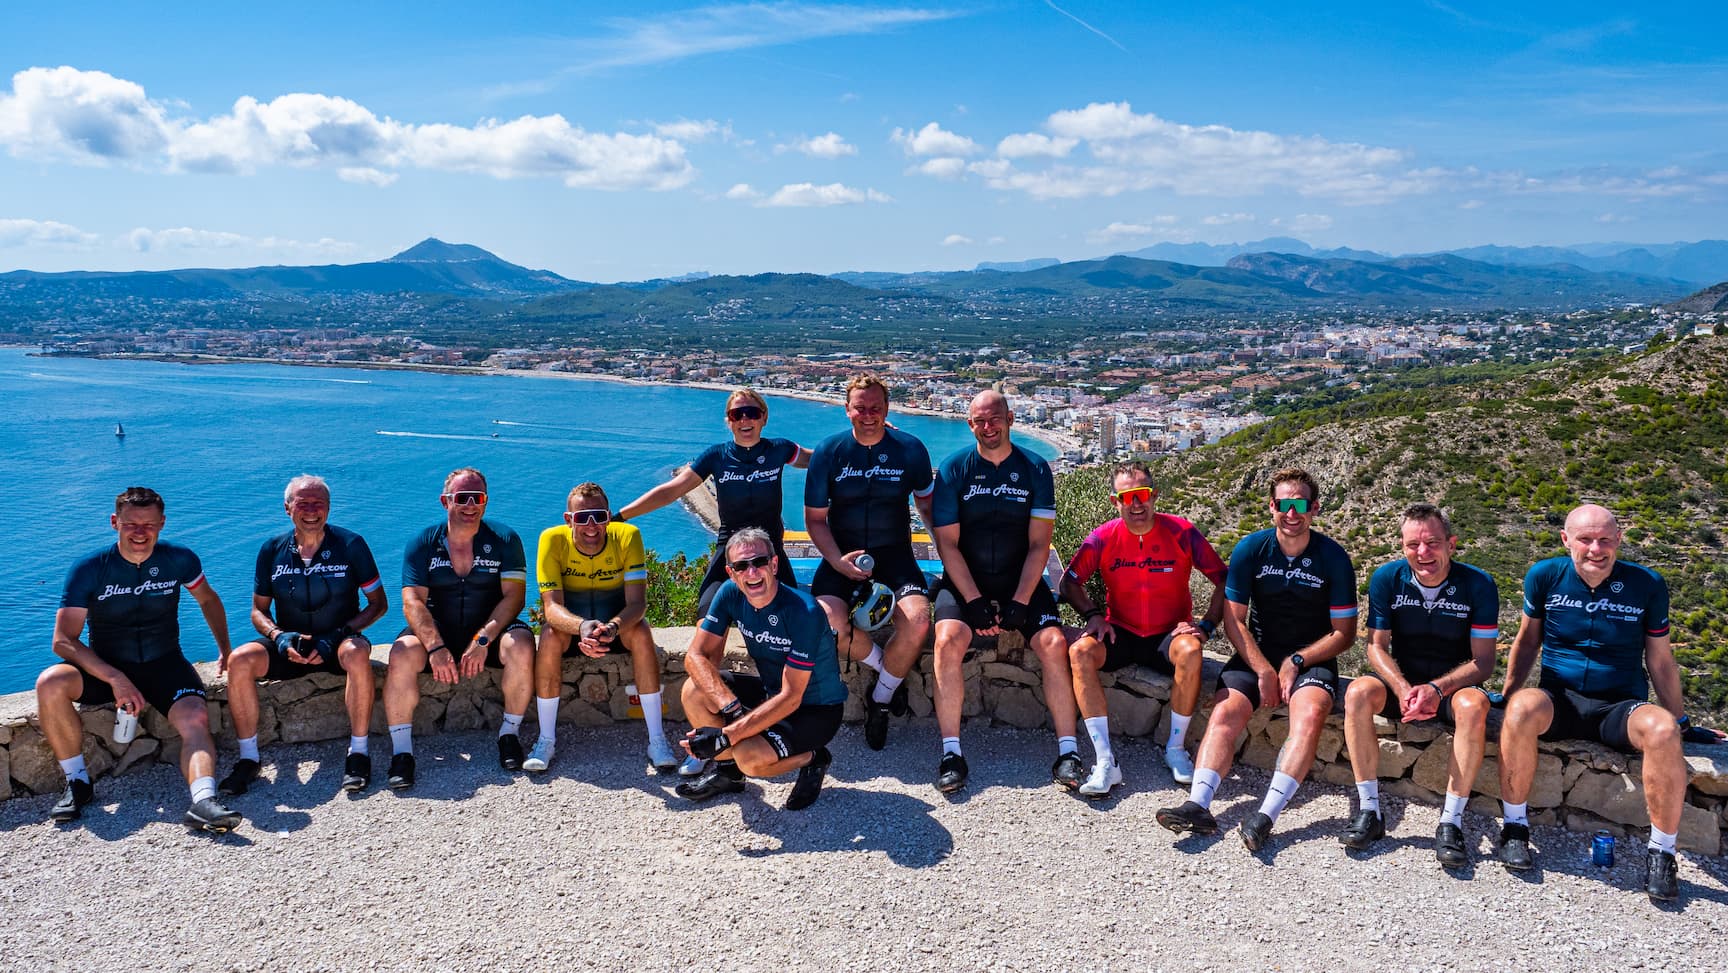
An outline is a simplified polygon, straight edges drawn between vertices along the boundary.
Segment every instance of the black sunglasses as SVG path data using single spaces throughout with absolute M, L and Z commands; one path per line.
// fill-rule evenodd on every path
M 763 418 L 765 414 L 764 410 L 759 407 L 750 405 L 731 408 L 727 410 L 727 418 L 733 421 L 758 420 Z
M 774 555 L 759 555 L 751 558 L 729 562 L 728 567 L 733 571 L 741 574 L 751 568 L 766 568 L 774 559 Z

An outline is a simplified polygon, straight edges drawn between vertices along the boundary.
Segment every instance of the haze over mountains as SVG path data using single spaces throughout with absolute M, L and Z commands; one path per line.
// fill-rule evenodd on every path
M 13 316 L 34 305 L 42 315 L 84 300 L 221 301 L 261 299 L 312 301 L 350 296 L 415 294 L 516 306 L 534 316 L 627 318 L 670 311 L 689 316 L 734 301 L 768 314 L 929 320 L 980 315 L 1007 319 L 1098 314 L 1111 318 L 1146 313 L 1194 314 L 1320 308 L 1489 310 L 1570 308 L 1674 301 L 1728 275 L 1728 241 L 1636 247 L 1598 246 L 1595 253 L 1547 248 L 1478 247 L 1466 252 L 1393 257 L 1348 249 L 1319 251 L 1296 239 L 1275 238 L 1242 245 L 1165 244 L 1103 259 L 1063 263 L 1035 260 L 972 271 L 911 273 L 763 274 L 746 277 L 696 275 L 603 286 L 513 264 L 479 247 L 428 239 L 383 261 L 345 265 L 133 272 L 0 273 L 0 305 Z

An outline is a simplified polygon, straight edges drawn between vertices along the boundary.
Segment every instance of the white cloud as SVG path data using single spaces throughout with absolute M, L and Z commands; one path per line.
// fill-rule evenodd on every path
M 1329 229 L 1334 222 L 1331 216 L 1320 214 L 1298 214 L 1287 219 L 1283 218 L 1275 218 L 1270 221 L 1272 226 L 1298 233 L 1307 233 Z
M 86 164 L 114 162 L 184 171 L 249 172 L 265 166 L 375 170 L 380 176 L 405 168 L 484 174 L 498 178 L 554 177 L 575 188 L 665 190 L 686 185 L 695 175 L 680 142 L 660 136 L 589 132 L 558 115 L 521 117 L 512 120 L 484 119 L 470 127 L 445 123 L 413 124 L 382 118 L 348 98 L 293 92 L 263 103 L 249 96 L 238 98 L 230 112 L 205 119 L 173 118 L 164 104 L 147 98 L 142 87 L 100 72 L 61 68 L 29 68 L 14 75 L 12 94 L 0 93 L 0 143 L 14 156 L 68 160 Z
M 1105 227 L 1088 233 L 1086 238 L 1093 243 L 1114 243 L 1151 236 L 1168 237 L 1173 236 L 1173 228 L 1179 224 L 1179 218 L 1173 215 L 1164 214 L 1156 216 L 1142 222 L 1112 222 Z
M 89 233 L 71 225 L 55 221 L 42 221 L 31 219 L 5 218 L 0 220 L 0 248 L 26 247 L 30 248 L 87 249 L 95 245 L 100 238 L 97 234 Z
M 1062 158 L 1067 156 L 1080 141 L 1074 137 L 1053 138 L 1039 133 L 1021 133 L 1007 136 L 999 142 L 996 151 L 998 156 L 1005 159 L 1036 157 Z
M 1459 204 L 1459 208 L 1465 210 L 1473 210 L 1481 208 L 1485 205 L 1483 201 L 1479 199 L 1471 199 Z
M 1631 215 L 1611 213 L 1604 213 L 1599 215 L 1595 218 L 1595 222 L 1602 224 L 1615 224 L 1636 222 L 1637 218 Z
M 338 170 L 338 178 L 351 183 L 372 185 L 379 187 L 386 187 L 394 183 L 398 178 L 398 173 L 388 173 L 369 167 L 345 167 Z
M 1003 244 L 1007 242 L 1006 236 L 992 236 L 986 240 L 987 245 L 995 246 Z
M 764 3 L 713 4 L 639 19 L 616 18 L 608 22 L 615 34 L 590 44 L 592 54 L 572 70 L 585 71 L 617 66 L 663 63 L 698 55 L 788 44 L 817 38 L 875 33 L 898 27 L 950 19 L 964 14 L 936 9 L 866 7 L 842 4 Z
M 741 200 L 757 199 L 762 195 L 747 183 L 737 183 L 727 190 L 724 195 L 726 199 Z
M 856 147 L 848 143 L 838 133 L 830 132 L 823 135 L 807 138 L 798 139 L 788 143 L 776 146 L 776 152 L 796 151 L 815 158 L 832 159 L 855 155 L 859 152 Z
M 907 171 L 919 173 L 941 179 L 948 180 L 956 179 L 963 175 L 966 169 L 965 160 L 957 157 L 938 157 L 927 160 Z
M 948 235 L 941 241 L 941 245 L 946 247 L 953 246 L 969 245 L 975 242 L 973 239 L 967 236 L 958 233 Z
M 942 129 L 938 123 L 930 122 L 921 129 L 914 131 L 906 130 L 896 127 L 890 137 L 890 141 L 901 146 L 908 156 L 968 156 L 976 154 L 980 147 L 970 138 Z
M 254 237 L 230 232 L 182 227 L 163 229 L 140 228 L 131 230 L 119 239 L 121 244 L 141 253 L 159 251 L 216 251 L 242 249 L 286 253 L 304 256 L 341 256 L 353 254 L 358 248 L 355 244 L 328 238 L 310 242 L 274 237 Z
M 1253 222 L 1255 218 L 1253 214 L 1239 212 L 1235 213 L 1226 213 L 1210 215 L 1203 218 L 1202 222 L 1207 225 L 1219 226 Z
M 685 142 L 698 143 L 717 138 L 723 141 L 731 141 L 735 135 L 729 124 L 724 124 L 712 119 L 698 120 L 680 119 L 673 122 L 655 123 L 651 126 L 657 135 Z
M 1355 204 L 1378 203 L 1409 194 L 1429 192 L 1445 184 L 1449 175 L 1439 170 L 1408 171 L 1408 154 L 1396 149 L 1211 125 L 1193 126 L 1168 121 L 1150 113 L 1135 113 L 1127 102 L 1113 102 L 1053 113 L 1044 121 L 1044 131 L 1010 135 L 999 142 L 996 162 L 1047 157 L 1066 158 L 1082 145 L 1090 160 L 1025 169 L 1006 164 L 987 172 L 975 168 L 992 188 L 1021 191 L 1038 198 L 1107 197 L 1133 191 L 1166 190 L 1181 195 L 1251 195 L 1278 189 Z
M 784 185 L 760 205 L 772 207 L 822 207 L 870 202 L 882 203 L 891 201 L 891 197 L 874 189 L 859 189 L 835 183 L 820 186 L 810 183 Z

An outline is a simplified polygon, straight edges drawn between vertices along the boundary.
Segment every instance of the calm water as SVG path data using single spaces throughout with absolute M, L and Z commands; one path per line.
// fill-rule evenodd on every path
M 150 485 L 167 499 L 165 537 L 193 548 L 226 606 L 235 644 L 254 636 L 248 618 L 253 560 L 263 539 L 290 528 L 280 500 L 287 479 L 304 471 L 323 475 L 332 486 L 332 522 L 363 534 L 378 557 L 392 611 L 368 631 L 381 642 L 400 630 L 400 564 L 403 545 L 415 531 L 443 516 L 436 499 L 447 471 L 469 464 L 487 473 L 492 497 L 488 514 L 521 534 L 531 563 L 539 530 L 558 522 L 569 487 L 585 479 L 598 481 L 618 507 L 660 481 L 705 446 L 726 436 L 723 391 L 507 376 L 450 375 L 262 365 L 199 365 L 32 357 L 26 349 L 0 348 L 0 395 L 9 419 L 0 430 L 0 451 L 13 484 L 30 495 L 14 497 L 14 551 L 23 559 L 12 584 L 0 586 L 0 694 L 28 689 L 50 660 L 53 618 L 66 571 L 75 558 L 115 541 L 107 522 L 114 495 L 127 485 Z M 767 432 L 811 445 L 846 425 L 839 407 L 777 397 Z M 649 547 L 662 553 L 705 554 L 713 538 L 681 505 L 674 505 L 638 520 Z M 959 421 L 900 415 L 894 422 L 924 440 L 935 462 L 972 440 Z M 189 597 L 182 602 L 182 638 L 189 658 L 214 659 L 217 651 Z M 802 471 L 788 471 L 786 523 L 802 526 Z M 125 439 L 114 436 L 115 423 L 124 423 Z M 1022 439 L 1048 455 L 1048 446 Z

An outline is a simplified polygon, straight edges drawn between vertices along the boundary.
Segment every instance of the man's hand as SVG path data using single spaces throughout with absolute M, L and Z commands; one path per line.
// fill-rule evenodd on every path
M 1003 628 L 1018 630 L 1024 628 L 1029 620 L 1030 612 L 1029 605 L 1015 600 L 1011 600 L 1001 606 L 999 614 L 999 625 Z
M 146 704 L 146 702 L 137 688 L 125 675 L 117 673 L 115 679 L 109 683 L 115 699 L 117 709 L 126 709 L 135 715 L 141 713 Z
M 302 652 L 303 647 L 309 648 L 308 644 L 309 638 L 301 633 L 283 630 L 278 632 L 274 641 L 279 652 L 291 662 L 304 665 L 313 664 L 312 659 Z
M 983 596 L 966 601 L 962 608 L 962 615 L 968 626 L 978 633 L 995 628 L 997 624 L 997 615 L 992 603 Z
M 485 667 L 488 655 L 488 645 L 480 641 L 480 635 L 476 637 L 462 653 L 460 664 L 461 678 L 472 679 L 481 674 Z
M 862 581 L 870 578 L 873 572 L 862 570 L 856 563 L 859 556 L 865 554 L 864 550 L 860 549 L 843 555 L 839 564 L 835 566 L 837 571 L 849 580 Z
M 453 685 L 459 681 L 458 667 L 454 655 L 447 646 L 442 646 L 430 653 L 428 657 L 435 680 L 441 683 Z
M 593 619 L 583 621 L 578 647 L 585 656 L 599 658 L 608 655 L 619 631 L 608 623 Z
M 1257 672 L 1260 695 L 1260 709 L 1273 708 L 1283 703 L 1287 693 L 1285 686 L 1294 684 L 1295 676 L 1290 675 L 1287 682 L 1282 674 L 1285 666 L 1275 670 L 1269 667 Z M 1293 673 L 1295 667 L 1290 664 L 1287 668 Z
M 1115 629 L 1107 620 L 1103 613 L 1089 615 L 1085 620 L 1082 635 L 1091 637 L 1101 642 L 1114 644 Z
M 1401 716 L 1404 723 L 1432 719 L 1438 715 L 1442 698 L 1437 689 L 1430 682 L 1411 686 L 1402 698 L 1401 709 Z
M 729 748 L 732 744 L 720 727 L 701 727 L 691 731 L 686 735 L 685 746 L 690 754 L 701 759 L 712 759 L 719 753 Z

